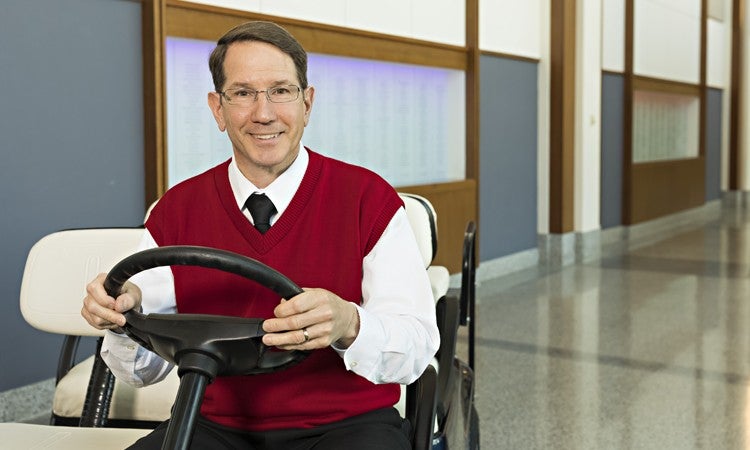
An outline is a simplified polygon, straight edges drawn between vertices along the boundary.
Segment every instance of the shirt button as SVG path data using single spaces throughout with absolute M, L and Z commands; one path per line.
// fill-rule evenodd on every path
M 128 345 L 127 344 L 127 349 L 131 351 L 135 350 L 136 348 L 136 346 L 132 344 Z
M 355 361 L 351 363 L 352 368 L 353 367 L 355 367 L 359 364 Z

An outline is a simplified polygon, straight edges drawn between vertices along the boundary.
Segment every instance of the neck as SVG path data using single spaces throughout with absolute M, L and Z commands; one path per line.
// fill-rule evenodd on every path
M 278 164 L 270 166 L 262 166 L 235 156 L 238 168 L 244 177 L 259 189 L 263 189 L 267 187 L 288 169 L 295 161 L 299 153 L 299 150 L 285 160 Z

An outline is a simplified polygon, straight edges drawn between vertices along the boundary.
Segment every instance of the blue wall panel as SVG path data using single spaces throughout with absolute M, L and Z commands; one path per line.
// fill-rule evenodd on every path
M 31 383 L 54 376 L 61 338 L 38 331 L 27 325 L 20 314 L 18 301 L 22 274 L 28 250 L 41 237 L 56 230 L 79 227 L 136 226 L 141 222 L 144 208 L 143 133 L 142 117 L 141 2 L 126 0 L 25 0 L 4 2 L 0 9 L 0 93 L 4 106 L 0 112 L 0 128 L 2 160 L 0 164 L 0 236 L 3 256 L 0 262 L 0 366 L 14 370 L 0 370 L 0 391 Z M 50 297 L 54 298 L 55 286 L 49 286 Z
M 601 229 L 622 225 L 623 144 L 623 122 L 624 80 L 621 74 L 604 73 L 602 78 L 601 167 Z
M 706 138 L 705 147 L 706 175 L 705 193 L 707 202 L 721 198 L 721 159 L 722 133 L 723 91 L 719 89 L 711 88 L 707 92 Z
M 480 115 L 480 178 L 479 193 L 480 217 L 479 230 L 480 256 L 482 260 L 488 260 L 537 247 L 537 89 L 538 67 L 537 63 L 484 55 L 481 60 Z

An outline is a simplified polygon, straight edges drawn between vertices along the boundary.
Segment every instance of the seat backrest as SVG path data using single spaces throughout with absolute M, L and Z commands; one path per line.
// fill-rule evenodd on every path
M 425 198 L 411 193 L 400 193 L 401 197 L 404 202 L 407 216 L 418 245 L 430 282 L 434 298 L 436 302 L 448 292 L 450 281 L 450 274 L 447 268 L 443 266 L 431 265 L 437 253 L 437 217 L 433 205 Z
M 56 232 L 42 238 L 33 246 L 29 252 L 22 280 L 20 296 L 20 306 L 23 317 L 29 324 L 38 329 L 49 332 L 69 335 L 90 336 L 101 336 L 103 332 L 92 327 L 84 320 L 80 313 L 87 283 L 100 273 L 109 271 L 117 262 L 136 251 L 143 234 L 143 228 L 102 228 L 100 229 L 79 229 Z
M 468 325 L 469 331 L 469 341 L 468 352 L 469 366 L 473 371 L 475 368 L 475 333 L 476 322 L 475 318 L 476 296 L 476 222 L 470 221 L 467 226 L 464 236 L 464 241 L 462 263 L 462 271 L 460 301 L 460 325 Z
M 434 259 L 437 252 L 437 223 L 435 210 L 430 202 L 425 198 L 414 194 L 400 193 L 400 197 L 404 201 L 406 213 L 417 242 L 423 261 L 425 268 L 429 267 Z

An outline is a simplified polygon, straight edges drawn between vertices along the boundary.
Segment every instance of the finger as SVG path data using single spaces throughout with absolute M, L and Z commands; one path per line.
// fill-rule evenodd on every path
M 122 290 L 116 301 L 116 311 L 124 312 L 136 308 L 140 308 L 142 296 L 140 289 L 138 286 L 127 281 L 123 286 Z
M 270 346 L 280 347 L 291 346 L 296 346 L 304 344 L 305 342 L 309 342 L 309 340 L 306 341 L 302 330 L 298 329 L 289 331 L 277 333 L 268 333 L 263 336 L 263 343 Z
M 289 316 L 283 317 L 277 317 L 266 319 L 263 323 L 263 330 L 270 333 L 297 330 L 314 325 L 331 322 L 333 318 L 333 312 L 329 304 L 319 305 L 313 309 L 309 310 Z
M 306 290 L 306 291 L 293 297 L 290 299 L 282 299 L 281 301 L 274 310 L 274 317 L 287 317 L 302 313 L 314 307 L 315 297 L 314 299 L 314 294 Z
M 98 303 L 106 307 L 110 308 L 114 307 L 115 299 L 108 295 L 103 285 L 106 274 L 100 273 L 97 277 L 86 285 L 86 292 L 89 297 Z
M 84 305 L 82 309 L 82 315 L 87 322 L 96 328 L 101 329 L 112 328 L 124 325 L 125 319 L 123 315 L 109 308 L 103 306 L 91 297 L 87 296 L 84 300 Z
M 82 315 L 87 322 L 98 329 L 112 328 L 124 325 L 125 320 L 118 310 L 127 309 L 127 305 L 133 303 L 132 298 L 124 298 L 116 300 L 107 294 L 103 286 L 106 275 L 102 273 L 85 286 L 87 294 L 83 301 Z
M 135 308 L 138 304 L 137 300 L 130 293 L 126 293 L 119 296 L 116 300 L 113 309 L 119 313 L 123 313 L 130 310 Z
M 294 330 L 298 330 L 312 325 L 325 323 L 334 320 L 336 315 L 332 304 L 324 295 L 314 294 L 314 295 L 296 300 L 290 300 L 286 302 L 287 304 L 277 306 L 275 313 L 276 317 L 268 319 L 263 323 L 263 329 L 267 332 L 277 332 Z M 290 303 L 296 303 L 293 305 L 286 305 Z
M 307 313 L 284 318 L 273 318 L 264 320 L 262 327 L 265 332 L 270 333 L 279 333 L 300 330 L 305 327 L 308 327 L 315 323 L 315 316 Z
M 287 331 L 282 333 L 269 333 L 263 336 L 263 343 L 270 346 L 274 346 L 286 350 L 309 350 L 328 347 L 332 342 L 329 324 L 318 324 L 300 329 Z M 307 340 L 305 337 L 305 331 L 307 331 Z

